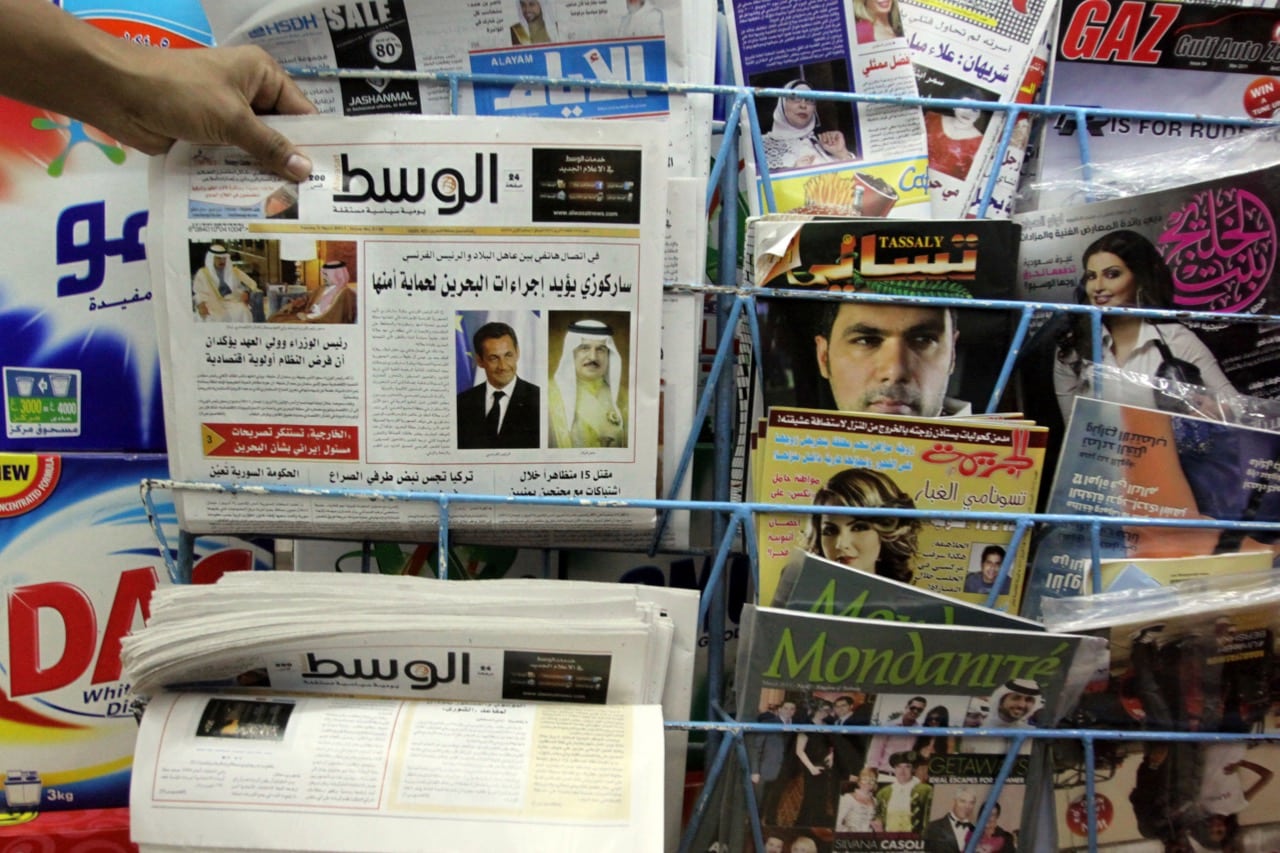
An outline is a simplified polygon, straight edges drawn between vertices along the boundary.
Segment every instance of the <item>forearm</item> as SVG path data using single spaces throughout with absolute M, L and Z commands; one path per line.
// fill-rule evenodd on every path
M 79 119 L 93 112 L 93 103 L 115 93 L 110 90 L 120 86 L 129 53 L 147 49 L 123 41 L 79 20 L 47 0 L 0 0 L 0 18 L 6 22 L 0 41 L 0 94 Z
M 0 94 L 76 118 L 147 154 L 162 154 L 178 139 L 200 144 L 238 146 L 270 170 L 297 182 L 309 174 L 310 162 L 280 131 L 263 123 L 255 113 L 314 114 L 315 108 L 288 75 L 263 49 L 245 46 L 192 50 L 174 50 L 140 45 L 110 35 L 43 0 L 0 0 L 0 15 L 6 26 L 0 33 Z

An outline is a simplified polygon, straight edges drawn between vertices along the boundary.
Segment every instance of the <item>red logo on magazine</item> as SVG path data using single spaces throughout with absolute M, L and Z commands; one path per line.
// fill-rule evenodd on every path
M 60 457 L 52 455 L 16 454 L 0 454 L 0 518 L 22 515 L 41 505 L 52 493 L 58 482 L 60 474 Z
M 1114 4 L 1106 0 L 1085 0 L 1076 9 L 1064 31 L 1060 49 L 1062 57 L 1069 60 L 1109 61 L 1154 64 L 1159 63 L 1162 53 L 1156 47 L 1177 20 L 1180 7 L 1176 4 L 1164 3 L 1146 4 L 1132 0 Z M 1150 21 L 1144 20 L 1144 8 L 1150 15 Z

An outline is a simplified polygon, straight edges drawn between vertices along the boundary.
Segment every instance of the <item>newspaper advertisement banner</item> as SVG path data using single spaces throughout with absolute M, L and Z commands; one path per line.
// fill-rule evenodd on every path
M 206 0 L 205 4 L 219 44 L 250 44 L 262 47 L 283 65 L 387 73 L 387 77 L 299 78 L 300 86 L 321 112 L 353 116 L 401 114 L 446 114 L 453 112 L 449 85 L 394 76 L 394 72 L 451 72 L 518 77 L 510 84 L 461 84 L 456 112 L 467 115 L 566 118 L 665 117 L 672 126 L 670 156 L 673 175 L 705 175 L 709 151 L 702 128 L 711 114 L 707 96 L 674 95 L 662 90 L 551 86 L 530 77 L 663 84 L 696 82 L 711 60 L 705 48 L 691 64 L 693 36 L 702 33 L 701 45 L 710 43 L 699 13 L 684 14 L 684 0 L 592 0 L 588 2 L 481 0 L 444 4 L 414 0 L 381 0 L 333 5 L 312 0 L 280 0 L 267 4 L 234 3 L 231 10 Z
M 928 219 L 931 215 L 921 109 L 900 104 L 783 97 L 757 98 L 766 164 L 754 163 L 754 152 L 746 145 L 743 151 L 756 175 L 750 196 L 753 213 L 766 209 L 761 172 L 769 172 L 777 212 L 796 211 L 829 215 Z M 742 83 L 755 87 L 906 97 L 917 96 L 911 56 L 895 3 L 854 3 L 852 7 L 833 0 L 809 0 L 805 3 L 782 5 L 766 0 L 737 0 L 724 4 L 729 15 L 737 77 Z
M 987 0 L 963 6 L 929 0 L 902 0 L 901 6 L 919 93 L 923 97 L 1010 103 L 1016 101 L 1036 49 L 1040 45 L 1055 5 L 1041 0 Z M 977 109 L 924 109 L 929 155 L 929 187 L 933 195 L 935 215 L 941 218 L 966 216 L 970 211 L 972 199 L 981 191 L 986 172 L 984 165 L 991 159 L 1003 127 L 1003 114 Z
M 650 122 L 623 144 L 607 123 L 478 118 L 384 117 L 375 125 L 326 116 L 277 120 L 314 161 L 314 172 L 302 185 L 281 184 L 232 148 L 179 146 L 153 174 L 153 221 L 164 222 L 164 247 L 152 258 L 162 345 L 168 438 L 174 479 L 335 489 L 368 489 L 532 497 L 654 497 L 658 429 L 659 353 L 642 342 L 657 339 L 661 325 L 665 125 Z M 177 496 L 186 529 L 237 529 L 268 516 L 279 533 L 419 538 L 436 524 L 439 508 L 431 502 L 369 502 L 189 493 Z M 506 542 L 535 544 L 557 531 L 638 525 L 651 511 L 544 512 L 524 506 L 469 503 L 452 506 L 452 527 L 495 530 Z

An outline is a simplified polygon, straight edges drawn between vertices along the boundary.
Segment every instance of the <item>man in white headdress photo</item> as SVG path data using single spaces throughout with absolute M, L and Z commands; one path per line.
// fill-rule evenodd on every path
M 568 326 L 558 367 L 550 382 L 549 396 L 551 447 L 627 447 L 627 406 L 625 398 L 619 401 L 624 365 L 609 325 L 599 320 L 585 319 L 575 321 Z
M 251 277 L 232 263 L 228 249 L 223 244 L 215 243 L 208 250 L 204 265 L 193 275 L 192 288 L 194 309 L 203 322 L 234 322 L 253 323 L 254 319 L 251 303 L 254 294 L 261 294 L 259 286 Z

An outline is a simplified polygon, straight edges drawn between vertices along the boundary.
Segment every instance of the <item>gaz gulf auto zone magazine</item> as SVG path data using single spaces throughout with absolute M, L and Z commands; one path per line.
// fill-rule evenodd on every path
M 659 348 L 642 346 L 660 335 L 665 191 L 664 124 L 628 122 L 626 135 L 604 121 L 381 116 L 376 124 L 328 116 L 274 119 L 313 158 L 314 173 L 299 185 L 279 181 L 233 148 L 177 145 L 152 173 L 152 220 L 163 228 L 163 245 L 153 253 L 171 471 L 176 480 L 296 487 L 287 496 L 185 492 L 174 497 L 187 530 L 242 529 L 269 517 L 275 533 L 418 539 L 439 521 L 439 505 L 430 501 L 361 501 L 315 498 L 296 489 L 404 491 L 524 498 L 653 498 L 655 494 L 659 375 Z M 600 531 L 651 527 L 653 511 L 531 507 L 511 501 L 451 505 L 450 528 L 531 545 L 566 542 L 568 528 L 594 540 Z

